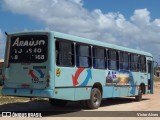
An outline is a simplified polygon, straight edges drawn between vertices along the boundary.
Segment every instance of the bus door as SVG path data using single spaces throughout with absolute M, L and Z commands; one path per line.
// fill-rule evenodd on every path
M 153 80 L 152 76 L 153 74 L 152 65 L 152 61 L 148 60 L 147 59 L 148 72 L 148 91 L 149 89 L 152 94 L 153 90 Z

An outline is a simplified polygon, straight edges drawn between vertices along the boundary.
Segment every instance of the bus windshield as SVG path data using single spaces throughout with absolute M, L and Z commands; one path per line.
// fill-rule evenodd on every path
M 47 54 L 48 40 L 48 36 L 46 35 L 21 35 L 19 36 L 13 36 L 11 37 L 10 48 L 9 62 L 12 63 L 38 63 L 45 62 L 47 59 Z

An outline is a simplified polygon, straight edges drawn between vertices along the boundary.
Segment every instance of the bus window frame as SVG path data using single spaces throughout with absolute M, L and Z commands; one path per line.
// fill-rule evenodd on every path
M 123 50 L 109 48 L 101 46 L 93 45 L 95 44 L 90 44 L 79 42 L 72 40 L 61 38 L 57 38 L 56 36 L 55 45 L 55 56 L 56 56 L 56 41 L 62 41 L 66 42 L 73 43 L 74 55 L 74 65 L 71 66 L 57 65 L 57 61 L 56 64 L 57 66 L 68 67 L 86 68 L 98 69 L 111 70 L 120 70 L 134 72 L 143 72 L 141 71 L 140 70 L 140 57 L 143 56 L 145 57 L 145 61 L 146 60 L 146 56 L 144 55 L 139 54 L 126 51 L 122 51 Z M 78 45 L 87 46 L 89 47 L 89 56 L 85 56 L 83 57 L 88 57 L 90 65 L 88 67 L 82 66 L 78 66 L 77 63 L 77 56 L 80 56 L 77 53 L 77 47 Z M 95 58 L 93 54 L 93 50 L 94 48 L 99 49 L 97 48 L 104 49 L 105 53 L 105 68 L 96 68 L 93 66 L 94 62 L 94 58 Z M 121 60 L 120 59 L 120 55 L 121 51 L 122 53 L 127 53 L 128 55 L 128 68 L 129 66 L 128 70 L 124 69 L 122 69 L 120 68 L 120 64 Z M 116 53 L 116 63 L 117 69 L 115 69 L 109 68 L 109 51 L 115 51 Z M 138 62 L 136 62 L 137 66 L 138 66 L 138 70 L 136 71 L 131 69 L 131 55 L 137 55 L 138 57 Z M 147 68 L 146 67 L 146 72 L 147 72 Z M 55 57 L 55 61 L 56 61 L 56 57 Z M 146 64 L 144 65 L 146 66 Z M 143 73 L 145 73 L 144 71 Z
M 55 38 L 55 62 L 56 66 L 65 67 L 75 67 L 76 63 L 75 56 L 76 56 L 75 49 L 75 42 L 67 39 L 61 38 Z M 72 48 L 73 46 L 73 51 L 74 53 L 70 55 L 72 56 L 73 55 L 74 64 L 72 65 L 58 65 L 57 62 L 57 53 L 56 46 L 56 42 L 65 42 L 73 44 Z
M 140 62 L 139 57 L 142 55 L 134 53 L 130 53 L 130 71 L 133 72 L 140 72 Z M 131 59 L 131 55 L 137 55 L 138 57 L 138 61 L 136 62 L 132 62 Z M 132 70 L 131 67 L 131 63 L 138 64 L 137 67 L 138 65 L 138 70 Z
M 119 51 L 119 70 L 126 71 L 130 71 L 130 55 L 131 53 L 124 51 Z M 128 56 L 128 61 L 124 61 L 125 60 L 121 61 L 121 53 L 129 55 Z M 123 69 L 125 68 L 121 69 L 121 63 L 125 63 L 123 62 L 127 63 L 126 62 L 128 63 L 128 69 Z
M 140 55 L 139 66 L 140 71 L 139 69 L 139 71 L 143 73 L 146 73 L 147 71 L 147 67 L 146 63 L 147 65 L 146 56 L 142 55 Z M 144 61 L 143 65 L 145 65 L 145 70 L 144 72 L 142 67 L 141 69 L 142 62 L 141 64 L 141 57 L 144 57 Z
M 92 45 L 90 44 L 82 43 L 80 42 L 76 42 L 75 47 L 75 57 L 76 59 L 75 64 L 77 68 L 92 68 L 93 66 L 93 60 L 92 51 L 93 53 L 92 49 Z M 76 47 L 81 45 L 84 46 L 88 46 L 89 48 L 89 56 L 82 56 L 83 57 L 87 57 L 89 59 L 89 63 L 90 63 L 88 67 L 82 66 L 77 65 L 80 63 L 77 64 L 78 59 L 76 58 L 80 56 L 80 55 L 77 54 L 77 50 L 78 48 Z
M 108 49 L 104 47 L 97 46 L 93 45 L 95 46 L 92 46 L 92 58 L 93 62 L 92 66 L 93 64 L 93 69 L 101 69 L 104 70 L 102 69 L 106 70 L 108 67 L 107 63 L 108 65 L 108 56 L 107 51 Z M 94 51 L 93 53 L 94 49 L 103 49 L 104 51 L 104 59 L 103 58 L 99 58 L 99 59 L 103 59 L 104 61 L 105 66 L 103 67 L 105 68 L 95 67 L 94 66 L 94 59 L 98 58 L 94 56 Z
M 108 48 L 107 53 L 108 57 L 107 55 L 108 60 L 107 58 L 108 64 L 107 62 L 108 65 L 107 66 L 108 70 L 119 70 L 119 50 L 118 49 L 114 49 Z M 109 66 L 110 62 L 109 61 L 111 60 L 109 55 L 111 54 L 109 52 L 111 51 L 115 51 L 116 53 L 116 60 L 112 60 L 115 61 L 116 61 L 116 69 L 110 68 L 109 69 L 110 64 Z

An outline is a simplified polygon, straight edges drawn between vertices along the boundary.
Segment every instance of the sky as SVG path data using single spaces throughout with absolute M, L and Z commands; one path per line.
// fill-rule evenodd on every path
M 0 3 L 0 58 L 4 58 L 4 54 L 6 37 L 4 33 L 6 31 L 9 33 L 25 31 L 40 30 L 51 30 L 65 33 L 75 35 L 100 41 L 114 44 L 131 48 L 149 52 L 153 54 L 155 60 L 160 61 L 160 53 L 157 51 L 160 51 L 160 13 L 159 15 L 160 7 L 160 0 L 1 0 Z

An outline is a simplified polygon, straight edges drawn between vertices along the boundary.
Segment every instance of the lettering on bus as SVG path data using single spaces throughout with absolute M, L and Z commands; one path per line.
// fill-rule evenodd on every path
M 10 55 L 10 62 L 13 63 L 30 63 L 35 62 L 33 63 L 39 62 L 43 62 L 47 60 L 47 46 L 48 42 L 47 39 L 48 39 L 46 35 L 24 35 L 22 36 L 12 36 L 11 38 Z
M 129 83 L 129 72 L 117 71 L 108 71 L 107 73 L 106 80 L 106 84 L 112 84 L 125 85 Z
M 30 69 L 28 72 L 28 73 L 31 77 L 32 79 L 32 83 L 43 83 L 44 81 L 43 80 L 45 76 L 45 73 L 40 69 L 32 69 L 34 70 Z
M 20 41 L 18 36 L 12 46 L 33 46 L 44 45 L 45 43 L 45 41 L 43 40 L 35 40 L 32 38 L 31 42 L 30 40 Z

